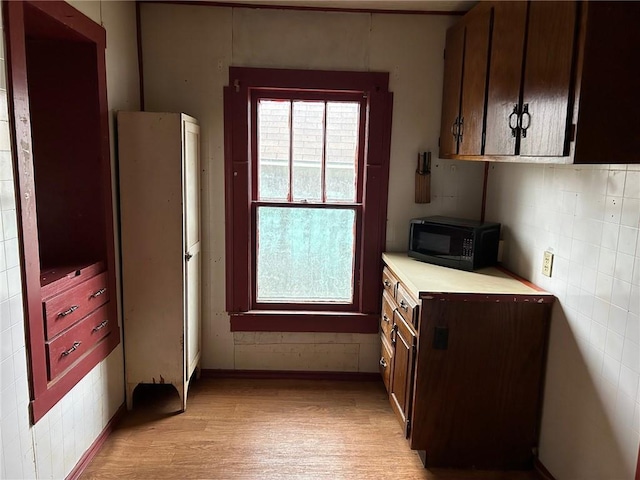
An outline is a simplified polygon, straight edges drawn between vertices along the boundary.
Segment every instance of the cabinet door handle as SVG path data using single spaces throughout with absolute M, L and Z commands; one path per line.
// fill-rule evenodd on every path
M 464 117 L 461 117 L 458 124 L 458 141 L 461 143 L 463 139 L 464 125 Z
M 107 290 L 106 288 L 102 288 L 92 294 L 91 296 L 90 294 L 90 298 L 96 298 L 99 296 L 103 295 Z
M 70 308 L 65 311 L 58 314 L 58 317 L 64 317 L 72 313 L 79 308 L 78 305 L 72 305 Z
M 451 133 L 455 141 L 457 142 L 458 138 L 458 117 L 456 117 L 451 127 Z
M 188 252 L 186 253 L 185 254 L 185 260 L 188 261 L 194 256 Z
M 108 319 L 106 319 L 92 329 L 92 332 L 97 332 L 107 326 L 108 322 L 109 322 Z
M 396 340 L 397 325 L 393 325 L 391 330 L 390 335 L 392 345 L 395 345 L 397 338 Z
M 527 134 L 527 130 L 530 126 L 531 122 L 531 116 L 528 110 L 528 104 L 524 104 L 522 113 L 520 117 L 520 120 L 519 125 L 522 132 L 522 138 L 526 138 Z M 526 125 L 524 124 L 525 114 L 526 116 Z
M 512 137 L 517 137 L 519 126 L 518 110 L 518 106 L 519 105 L 515 104 L 512 112 L 509 116 L 508 118 L 509 128 L 511 129 Z
M 382 357 L 379 362 L 380 366 L 381 366 L 386 369 L 388 365 L 384 357 Z
M 387 315 L 385 314 L 384 313 L 382 318 L 384 322 L 389 323 L 390 321 Z
M 63 357 L 65 357 L 74 352 L 81 344 L 81 342 L 79 341 L 77 341 L 73 343 L 72 347 L 65 351 L 60 355 Z

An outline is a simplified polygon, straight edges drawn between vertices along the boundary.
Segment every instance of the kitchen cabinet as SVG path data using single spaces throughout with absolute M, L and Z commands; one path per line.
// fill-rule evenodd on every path
M 489 69 L 485 155 L 560 156 L 568 154 L 567 119 L 570 112 L 571 74 L 577 10 L 576 2 L 495 2 L 493 6 L 494 16 L 493 21 L 491 58 Z
M 199 127 L 196 120 L 182 113 L 117 112 L 122 236 L 123 327 L 124 331 L 126 398 L 128 408 L 132 408 L 134 389 L 141 383 L 163 383 L 175 385 L 181 400 L 181 410 L 185 411 L 189 382 L 199 365 L 201 353 L 200 288 L 201 257 L 200 248 L 200 166 Z
M 481 75 L 487 73 L 484 142 L 482 156 L 460 150 L 454 155 L 451 149 L 440 149 L 441 157 L 448 158 L 520 162 L 570 163 L 640 163 L 640 138 L 626 133 L 640 129 L 640 120 L 634 113 L 640 105 L 640 94 L 636 86 L 640 83 L 640 67 L 635 59 L 635 49 L 640 41 L 637 25 L 640 20 L 640 5 L 636 2 L 532 2 L 481 2 L 447 33 L 447 50 L 450 42 L 455 48 L 453 33 L 476 15 L 476 9 L 491 11 L 490 48 L 487 65 L 468 66 Z M 445 82 L 443 105 L 456 101 Z M 441 142 L 450 120 L 443 112 Z M 484 91 L 479 83 L 475 88 L 478 96 Z M 472 74 L 465 63 L 464 75 Z
M 64 2 L 30 2 L 17 1 L 2 3 L 7 45 L 9 107 L 12 151 L 16 175 L 16 200 L 19 222 L 21 288 L 23 293 L 30 396 L 31 422 L 36 423 L 88 373 L 114 350 L 120 341 L 116 293 L 116 272 L 112 202 L 111 166 L 105 60 L 106 34 L 103 28 Z
M 447 31 L 445 58 L 440 150 L 440 155 L 481 155 L 482 149 L 486 75 L 489 44 L 491 10 L 488 5 L 481 4 L 466 15 L 463 20 Z
M 417 450 L 426 467 L 510 469 L 530 468 L 533 463 L 533 453 L 537 447 L 541 400 L 551 308 L 554 300 L 553 296 L 499 268 L 486 268 L 472 273 L 420 262 L 401 253 L 384 253 L 383 304 L 381 323 L 381 341 L 384 349 L 391 345 L 390 358 L 381 357 L 381 364 L 388 363 L 390 403 L 413 450 Z M 393 315 L 389 329 L 386 325 L 390 309 Z M 386 330 L 390 330 L 391 342 L 387 341 Z

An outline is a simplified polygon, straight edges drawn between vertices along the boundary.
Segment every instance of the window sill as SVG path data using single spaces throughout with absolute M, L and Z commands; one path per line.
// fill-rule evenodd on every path
M 379 314 L 372 314 L 333 312 L 278 311 L 250 311 L 241 313 L 230 313 L 231 331 L 290 332 L 316 332 L 339 333 L 378 333 Z

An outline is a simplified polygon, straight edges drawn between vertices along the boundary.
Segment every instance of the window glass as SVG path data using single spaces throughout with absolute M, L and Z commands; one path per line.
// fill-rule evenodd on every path
M 356 184 L 358 144 L 358 137 L 360 109 L 358 103 L 344 102 L 327 102 L 326 127 L 326 200 L 337 202 L 352 202 L 356 200 Z
M 258 186 L 259 200 L 287 200 L 289 191 L 290 120 L 291 102 L 287 101 L 259 100 L 258 105 Z
M 351 209 L 270 207 L 257 208 L 257 302 L 292 303 L 323 303 L 327 302 L 350 303 L 353 298 L 353 277 L 355 242 L 355 211 Z
M 293 201 L 322 201 L 322 166 L 324 142 L 324 114 L 325 102 L 293 101 L 293 119 L 292 124 L 293 146 L 292 150 L 293 154 Z

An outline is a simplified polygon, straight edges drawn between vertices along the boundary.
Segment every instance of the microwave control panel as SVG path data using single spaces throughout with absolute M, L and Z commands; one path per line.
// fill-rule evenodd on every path
M 462 252 L 462 256 L 464 260 L 472 260 L 473 250 L 473 237 L 463 238 Z

